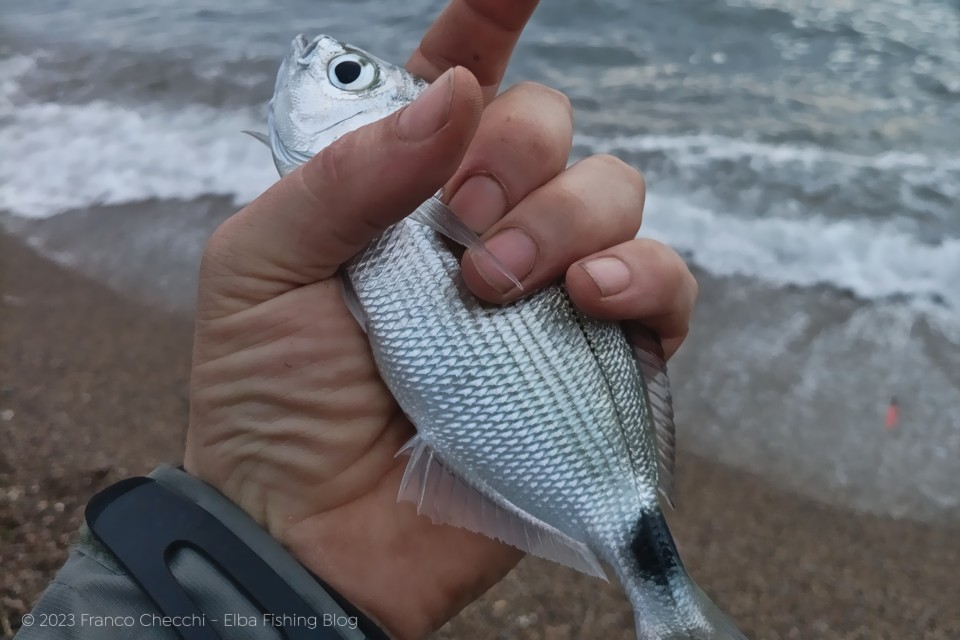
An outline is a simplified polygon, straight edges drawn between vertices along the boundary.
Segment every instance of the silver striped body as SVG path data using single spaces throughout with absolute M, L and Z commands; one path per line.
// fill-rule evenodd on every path
M 560 286 L 552 286 L 506 307 L 483 304 L 466 289 L 457 260 L 437 233 L 420 223 L 408 220 L 391 227 L 346 266 L 346 274 L 367 317 L 367 333 L 381 375 L 422 437 L 444 464 L 476 488 L 490 487 L 525 511 L 599 551 L 619 548 L 644 509 L 658 508 L 656 471 L 642 378 L 620 325 L 589 318 L 576 309 Z

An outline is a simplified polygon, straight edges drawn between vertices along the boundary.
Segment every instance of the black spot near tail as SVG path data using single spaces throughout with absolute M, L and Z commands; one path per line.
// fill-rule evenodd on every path
M 629 548 L 636 566 L 635 567 L 642 579 L 666 588 L 671 577 L 683 569 L 676 547 L 662 513 L 657 510 L 642 515 L 635 528 Z
M 636 617 L 638 637 L 660 640 L 747 640 L 730 619 L 717 608 L 692 580 L 684 568 L 662 512 L 657 509 L 642 514 L 633 531 L 627 551 L 627 580 L 638 580 L 631 598 L 637 598 L 633 603 L 635 611 L 645 611 L 645 617 Z

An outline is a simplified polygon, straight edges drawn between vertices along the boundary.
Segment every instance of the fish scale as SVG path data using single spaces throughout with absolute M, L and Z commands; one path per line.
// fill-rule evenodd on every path
M 580 326 L 612 327 L 580 316 L 559 286 L 539 291 L 521 305 L 487 307 L 469 295 L 452 295 L 461 279 L 458 262 L 432 230 L 413 221 L 394 226 L 347 265 L 346 272 L 362 306 L 368 310 L 368 335 L 388 386 L 401 392 L 396 397 L 423 437 L 450 465 L 462 472 L 468 482 L 476 476 L 534 516 L 553 523 L 573 537 L 583 537 L 591 519 L 609 522 L 609 510 L 624 511 L 634 521 L 653 498 L 653 493 L 614 492 L 596 482 L 598 477 L 619 477 L 631 482 L 634 475 L 655 472 L 650 464 L 645 471 L 629 469 L 631 457 L 606 455 L 610 447 L 628 451 L 608 384 L 600 368 L 583 365 L 596 361 Z M 623 356 L 616 361 L 636 384 L 634 406 L 642 406 L 642 386 L 625 339 L 618 346 Z M 478 344 L 486 350 L 497 349 L 512 367 L 486 365 L 483 359 L 472 358 Z M 477 376 L 468 386 L 458 374 L 465 369 Z M 529 494 L 512 496 L 518 484 L 525 484 Z M 570 429 L 572 416 L 576 425 L 598 425 L 593 429 Z M 581 506 L 585 503 L 600 512 L 598 518 Z M 468 355 L 461 347 L 467 343 L 475 346 Z M 432 256 L 411 262 L 410 255 Z M 533 457 L 524 441 L 535 445 Z M 486 403 L 474 402 L 477 397 L 488 399 Z M 444 411 L 445 404 L 457 411 Z
M 448 239 L 477 252 L 487 252 L 478 238 L 435 197 L 373 240 L 341 269 L 346 303 L 366 332 L 379 373 L 418 433 L 400 452 L 410 456 L 399 494 L 435 521 L 471 529 L 547 558 L 605 578 L 600 558 L 614 570 L 634 608 L 638 640 L 744 640 L 743 636 L 697 587 L 682 566 L 657 497 L 673 485 L 673 431 L 671 397 L 659 340 L 650 348 L 633 348 L 619 324 L 590 318 L 575 307 L 561 284 L 552 285 L 502 307 L 481 302 L 470 293 Z M 298 35 L 280 69 L 269 114 L 269 142 L 278 170 L 284 175 L 348 132 L 388 115 L 415 99 L 427 85 L 402 69 L 324 35 L 310 41 Z M 362 73 L 337 73 L 337 65 L 346 60 Z

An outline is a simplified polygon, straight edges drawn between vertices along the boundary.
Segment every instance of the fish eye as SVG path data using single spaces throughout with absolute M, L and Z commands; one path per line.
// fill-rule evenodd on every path
M 349 91 L 360 91 L 368 88 L 375 83 L 379 75 L 377 67 L 370 59 L 355 53 L 348 53 L 336 57 L 328 64 L 328 77 L 331 83 L 337 88 Z

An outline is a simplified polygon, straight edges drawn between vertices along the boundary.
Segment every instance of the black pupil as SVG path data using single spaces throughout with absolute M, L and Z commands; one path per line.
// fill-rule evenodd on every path
M 358 62 L 352 61 L 344 61 L 337 64 L 334 70 L 336 76 L 339 82 L 345 85 L 348 85 L 354 82 L 361 75 L 361 66 Z

